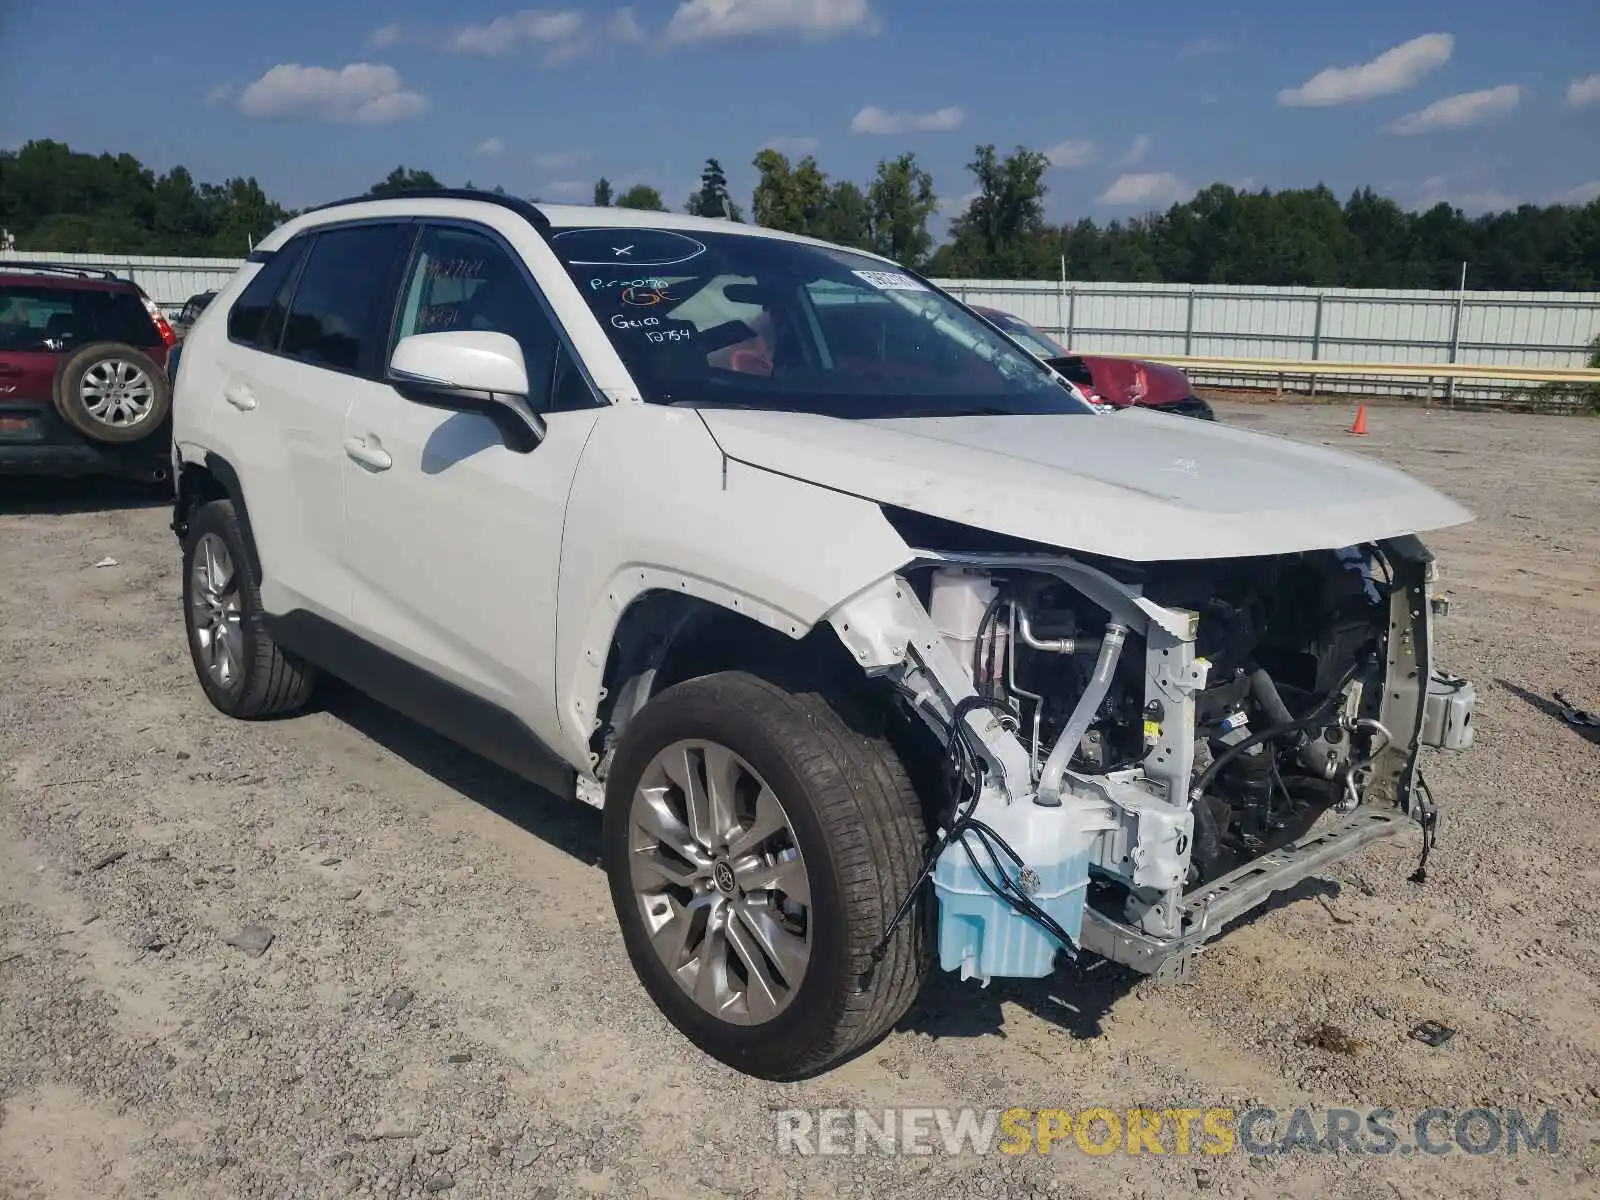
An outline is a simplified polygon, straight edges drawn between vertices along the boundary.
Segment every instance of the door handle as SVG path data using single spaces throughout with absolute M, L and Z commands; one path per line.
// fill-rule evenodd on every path
M 231 405 L 243 413 L 256 409 L 258 403 L 250 388 L 241 384 L 234 384 L 227 387 L 223 394 L 224 399 Z
M 388 470 L 392 465 L 392 457 L 379 446 L 371 445 L 364 438 L 352 436 L 344 439 L 344 448 L 348 457 L 357 463 L 373 471 Z

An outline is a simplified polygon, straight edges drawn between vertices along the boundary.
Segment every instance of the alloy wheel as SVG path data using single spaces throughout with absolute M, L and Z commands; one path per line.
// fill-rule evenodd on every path
M 680 741 L 666 747 L 649 763 L 635 790 L 628 822 L 630 880 L 653 949 L 678 984 L 705 1011 L 730 1024 L 759 1025 L 773 1019 L 794 1000 L 811 959 L 812 933 L 810 880 L 789 818 L 776 794 L 742 756 L 710 741 Z
M 106 359 L 91 365 L 84 373 L 80 386 L 82 402 L 90 416 L 104 425 L 120 428 L 136 425 L 149 417 L 155 402 L 155 387 L 146 372 L 137 364 L 121 359 Z
M 216 533 L 204 533 L 196 544 L 191 571 L 190 611 L 192 628 L 202 666 L 218 686 L 230 690 L 237 686 L 244 668 L 244 649 L 239 576 L 226 543 Z

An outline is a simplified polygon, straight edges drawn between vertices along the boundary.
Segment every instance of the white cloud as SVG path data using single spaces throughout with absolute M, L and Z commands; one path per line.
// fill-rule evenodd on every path
M 620 8 L 601 21 L 575 10 L 524 10 L 496 17 L 485 23 L 459 27 L 446 39 L 445 48 L 455 53 L 497 57 L 506 57 L 531 51 L 539 51 L 546 66 L 557 66 L 616 47 L 638 45 L 647 37 L 631 8 Z
M 389 24 L 373 30 L 368 36 L 367 41 L 368 48 L 381 49 L 391 47 L 399 43 L 404 38 L 404 30 L 400 24 Z
M 1463 129 L 1491 121 L 1512 111 L 1520 102 L 1520 89 L 1515 85 L 1502 85 L 1494 88 L 1459 94 L 1437 101 L 1420 110 L 1405 115 L 1389 127 L 1388 132 L 1399 135 L 1415 135 L 1445 130 Z
M 497 136 L 490 136 L 476 146 L 474 153 L 480 156 L 498 156 L 504 152 L 504 144 L 501 138 Z
M 1192 190 L 1177 176 L 1169 172 L 1123 174 L 1099 198 L 1100 204 L 1118 206 L 1159 206 L 1173 203 L 1190 194 Z
M 801 136 L 780 136 L 768 139 L 761 143 L 760 149 L 771 149 L 786 156 L 803 156 L 814 153 L 820 146 L 820 141 L 817 137 Z
M 965 118 L 964 110 L 958 106 L 949 106 L 930 112 L 890 112 L 870 104 L 858 112 L 852 121 L 851 128 L 853 133 L 875 135 L 896 135 L 910 132 L 949 131 L 960 127 Z
M 1137 135 L 1130 147 L 1117 161 L 1114 165 L 1118 167 L 1127 167 L 1136 165 L 1142 161 L 1147 155 L 1152 143 L 1149 136 L 1141 133 Z
M 1068 139 L 1047 148 L 1043 152 L 1053 168 L 1075 168 L 1083 166 L 1092 161 L 1095 156 L 1096 148 L 1093 142 L 1081 139 Z
M 546 65 L 554 66 L 621 47 L 640 45 L 647 36 L 630 7 L 618 10 L 600 23 L 587 23 L 579 34 L 557 42 L 550 47 L 545 56 Z
M 1179 52 L 1179 57 L 1185 59 L 1220 54 L 1229 51 L 1232 47 L 1223 39 L 1208 36 L 1198 38 L 1186 44 Z
M 492 56 L 507 56 L 518 53 L 531 46 L 549 46 L 575 38 L 582 32 L 585 22 L 583 14 L 575 11 L 523 10 L 515 13 L 496 17 L 484 24 L 463 26 L 454 31 L 446 45 L 454 52 Z
M 1584 184 L 1558 192 L 1552 198 L 1553 203 L 1581 206 L 1586 205 L 1600 198 L 1600 178 Z
M 793 35 L 809 40 L 820 40 L 851 34 L 874 35 L 882 26 L 869 0 L 682 0 L 665 29 L 665 39 L 672 43 L 687 43 L 736 38 Z
M 592 194 L 593 183 L 576 180 L 557 180 L 547 183 L 537 190 L 539 195 L 549 195 L 561 198 L 572 199 Z
M 1429 33 L 1393 47 L 1367 63 L 1325 69 L 1297 88 L 1284 89 L 1278 93 L 1278 102 L 1285 106 L 1323 107 L 1361 101 L 1406 90 L 1446 63 L 1453 53 L 1454 37 L 1447 33 Z
M 204 99 L 205 106 L 215 107 L 227 104 L 232 100 L 235 93 L 234 86 L 230 83 L 225 83 L 216 86 L 209 90 Z
M 389 65 L 362 62 L 335 69 L 290 63 L 276 65 L 245 88 L 238 98 L 238 109 L 247 116 L 261 118 L 296 118 L 377 124 L 415 117 L 427 109 L 427 99 L 419 93 L 404 88 L 398 72 Z
M 1594 74 L 1584 78 L 1572 80 L 1566 91 L 1566 102 L 1570 107 L 1579 108 L 1600 103 L 1600 74 Z

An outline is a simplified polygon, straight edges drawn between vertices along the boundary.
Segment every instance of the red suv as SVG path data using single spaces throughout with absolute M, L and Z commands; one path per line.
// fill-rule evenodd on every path
M 138 285 L 107 272 L 52 263 L 0 260 L 0 473 L 113 474 L 161 481 L 170 470 L 170 388 L 167 371 L 169 351 L 177 340 L 170 323 Z

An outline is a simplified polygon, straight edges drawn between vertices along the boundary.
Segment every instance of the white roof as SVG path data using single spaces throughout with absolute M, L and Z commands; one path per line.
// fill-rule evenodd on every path
M 677 213 L 610 207 L 537 203 L 533 206 L 556 227 L 651 228 L 691 232 L 711 232 L 765 237 L 820 246 L 834 246 L 821 240 L 755 225 Z M 468 218 L 481 214 L 483 210 L 514 211 L 489 199 L 413 197 L 404 195 L 343 203 L 305 213 L 279 227 L 259 244 L 260 249 L 272 250 L 305 228 L 333 222 L 391 216 L 430 216 Z M 888 262 L 880 256 L 849 248 L 851 252 Z

